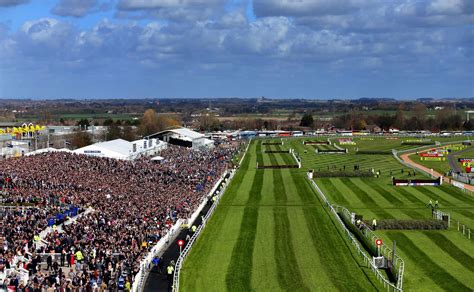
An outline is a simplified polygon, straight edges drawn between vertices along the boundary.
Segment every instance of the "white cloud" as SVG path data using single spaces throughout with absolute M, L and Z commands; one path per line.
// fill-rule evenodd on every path
M 29 0 L 0 0 L 0 7 L 16 6 L 19 5 L 24 4 L 29 2 Z
M 219 0 L 120 0 L 118 5 L 119 9 L 128 10 L 154 9 L 167 8 L 175 8 L 195 6 L 213 6 L 217 4 L 225 4 L 225 1 Z
M 97 0 L 60 0 L 56 5 L 51 11 L 51 13 L 62 16 L 82 17 L 93 11 L 98 9 L 99 1 Z

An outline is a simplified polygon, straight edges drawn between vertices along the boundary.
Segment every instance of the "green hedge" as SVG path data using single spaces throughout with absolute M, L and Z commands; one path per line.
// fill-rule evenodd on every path
M 441 230 L 449 228 L 447 222 L 442 221 L 433 219 L 419 220 L 408 220 L 386 219 L 377 220 L 377 229 L 384 230 Z M 373 223 L 369 220 L 363 220 L 369 227 Z
M 373 173 L 369 171 L 317 171 L 315 172 L 314 173 L 314 177 L 320 177 L 318 178 L 329 177 L 374 177 Z
M 400 144 L 405 145 L 434 145 L 435 143 L 431 141 L 404 141 Z
M 386 150 L 360 150 L 355 153 L 357 154 L 374 155 L 392 155 L 392 151 Z

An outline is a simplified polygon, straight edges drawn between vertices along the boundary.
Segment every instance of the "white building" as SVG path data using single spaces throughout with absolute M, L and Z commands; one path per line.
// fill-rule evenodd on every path
M 171 144 L 176 145 L 187 147 L 195 149 L 204 148 L 210 148 L 214 146 L 214 142 L 211 140 L 206 138 L 205 135 L 189 129 L 187 128 L 179 128 L 162 131 L 148 136 L 148 138 L 160 139 L 160 140 Z
M 118 139 L 109 141 L 97 143 L 74 150 L 73 153 L 82 154 L 93 156 L 103 157 L 126 160 L 132 160 L 142 156 L 150 156 L 158 154 L 159 151 L 166 148 L 166 143 L 162 142 L 157 139 L 143 139 L 130 142 L 122 139 Z

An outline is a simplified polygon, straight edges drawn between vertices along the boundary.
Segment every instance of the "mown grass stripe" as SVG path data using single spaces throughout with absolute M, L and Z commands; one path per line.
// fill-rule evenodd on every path
M 412 203 L 424 205 L 425 205 L 429 202 L 424 202 L 413 194 L 402 187 L 401 186 L 399 187 L 395 187 L 394 190 L 398 193 L 404 197 Z
M 372 198 L 366 191 L 362 189 L 354 183 L 351 179 L 347 178 L 341 178 L 341 181 L 357 196 L 358 196 L 361 201 L 366 204 L 368 203 L 372 205 L 378 209 L 374 210 L 372 212 L 381 218 L 386 219 L 390 219 L 394 218 L 393 216 L 380 207 L 378 203 L 374 200 Z
M 422 270 L 423 270 L 426 275 L 439 286 L 443 289 L 449 291 L 471 291 L 472 289 L 468 287 L 448 273 L 443 267 L 439 265 L 428 255 L 409 239 L 406 235 L 401 232 L 390 232 L 386 234 L 393 241 L 397 241 L 397 245 L 402 252 L 412 259 L 412 262 L 418 263 L 417 267 Z
M 286 207 L 276 207 L 274 210 L 274 229 L 275 235 L 279 237 L 275 242 L 275 258 L 277 265 L 278 281 L 282 290 L 293 291 L 307 291 L 309 290 L 304 284 L 298 265 L 291 238 L 291 230 L 287 211 Z M 287 197 L 281 170 L 273 170 L 274 186 L 274 191 L 277 202 L 286 203 Z
M 286 203 L 287 199 L 286 193 L 284 190 L 284 186 L 281 173 L 279 169 L 274 169 L 272 170 L 273 174 L 273 185 L 275 201 L 277 205 Z M 276 158 L 272 154 L 270 158 L 271 158 L 272 164 L 276 164 Z
M 275 242 L 275 258 L 277 265 L 278 281 L 281 289 L 288 291 L 310 291 L 304 284 L 295 254 L 291 236 L 291 230 L 287 211 L 285 207 L 274 209 L 274 218 L 275 226 L 274 224 L 275 235 L 279 237 Z
M 373 179 L 367 179 L 362 181 L 364 182 L 364 183 L 382 196 L 386 198 L 392 205 L 397 205 L 395 204 L 402 205 L 403 203 L 404 202 L 400 200 L 390 192 L 386 189 L 382 188 L 380 184 L 373 181 Z
M 338 291 L 348 291 L 349 289 L 353 291 L 363 291 L 367 290 L 360 286 L 358 276 L 353 275 L 348 269 L 348 265 L 340 258 L 342 253 L 345 257 L 350 250 L 341 251 L 328 245 L 327 237 L 332 237 L 332 240 L 343 240 L 340 238 L 336 239 L 335 236 L 329 234 L 337 234 L 337 231 L 333 229 L 335 227 L 329 225 L 328 222 L 322 222 L 322 218 L 317 218 L 319 212 L 322 212 L 315 208 L 305 208 L 303 210 L 308 229 L 311 236 L 311 241 L 321 260 L 321 261 L 325 266 L 324 272 Z M 334 264 L 338 259 L 341 260 L 341 264 Z
M 258 208 L 252 207 L 245 207 L 238 238 L 234 246 L 228 270 L 226 274 L 226 286 L 229 291 L 251 291 L 251 284 L 253 257 L 253 253 L 255 241 L 258 218 L 259 213 Z M 263 176 L 264 172 L 257 170 L 254 177 L 247 204 L 258 204 L 261 199 L 261 193 L 263 186 Z M 261 140 L 257 147 L 261 144 Z
M 448 254 L 455 260 L 460 263 L 464 267 L 474 273 L 474 258 L 470 255 L 462 250 L 454 244 L 447 237 L 442 234 L 438 232 L 434 232 L 424 231 L 423 233 L 437 246 Z
M 257 161 L 258 165 L 264 165 L 262 154 L 262 141 L 260 140 L 258 141 L 257 142 L 256 149 Z
M 348 201 L 337 189 L 334 183 L 334 179 L 321 178 L 321 179 L 314 180 L 318 183 L 316 184 L 321 185 L 321 183 L 324 189 L 325 189 L 327 194 L 331 194 L 330 195 L 336 203 L 341 205 L 347 207 L 350 205 Z
M 435 188 L 433 192 L 436 193 L 440 193 L 440 196 L 445 196 L 458 202 L 455 203 L 471 204 L 474 204 L 474 200 L 470 197 L 463 193 L 458 189 L 451 186 L 446 185 L 442 185 L 442 186 Z
M 349 260 L 341 260 L 339 265 L 334 263 L 341 255 L 346 256 L 349 250 L 342 251 L 338 248 L 328 246 L 328 242 L 338 242 L 342 239 L 332 225 L 327 213 L 323 214 L 320 212 L 326 212 L 321 208 L 323 204 L 318 198 L 309 181 L 305 179 L 305 173 L 299 173 L 294 170 L 290 170 L 293 183 L 297 188 L 298 194 L 303 202 L 308 202 L 307 207 L 303 208 L 303 212 L 309 233 L 311 237 L 311 241 L 320 258 L 322 263 L 327 267 L 324 272 L 328 278 L 332 280 L 331 283 L 340 291 L 351 289 L 355 291 L 361 291 L 368 290 L 359 285 L 360 279 L 348 271 L 350 265 L 354 263 Z M 313 202 L 314 206 L 309 206 L 309 202 Z
M 429 187 L 418 187 L 416 188 L 420 188 L 416 190 L 422 193 L 424 193 L 430 197 L 433 201 L 433 202 L 438 199 L 441 206 L 453 206 L 454 204 L 439 194 L 433 191 L 431 188 L 437 188 L 433 186 Z M 449 196 L 450 195 L 445 193 L 448 198 Z M 427 201 L 426 204 L 428 203 Z

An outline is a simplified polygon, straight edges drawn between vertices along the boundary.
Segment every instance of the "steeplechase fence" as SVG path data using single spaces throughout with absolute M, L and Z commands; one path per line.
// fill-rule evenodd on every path
M 393 253 L 390 248 L 385 245 L 382 245 L 381 252 L 392 264 L 395 271 L 396 279 L 396 283 L 392 283 L 379 269 L 374 259 L 369 255 L 367 253 L 353 234 L 346 226 L 335 207 L 331 205 L 324 194 L 314 181 L 315 180 L 310 179 L 311 184 L 316 190 L 321 199 L 323 200 L 335 220 L 339 223 L 338 226 L 344 233 L 352 244 L 354 248 L 363 259 L 364 263 L 369 266 L 376 277 L 387 291 L 403 291 L 404 261 L 399 257 L 392 258 Z M 376 236 L 370 231 L 367 235 L 375 243 Z M 339 210 L 339 212 L 349 212 L 350 211 L 339 209 L 343 207 L 336 206 Z

